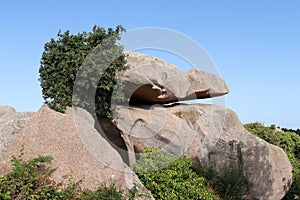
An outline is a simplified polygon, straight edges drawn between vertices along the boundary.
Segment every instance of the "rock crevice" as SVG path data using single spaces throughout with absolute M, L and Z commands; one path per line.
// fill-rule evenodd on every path
M 147 55 L 134 52 L 127 52 L 128 56 L 127 61 L 129 68 L 118 76 L 120 80 L 124 85 L 124 92 L 130 99 L 133 104 L 163 104 L 186 100 L 209 98 L 227 94 L 229 90 L 224 80 L 215 75 L 206 72 L 193 69 L 185 73 L 180 71 L 174 66 L 158 58 L 146 56 Z
M 178 156 L 186 156 L 192 159 L 196 163 L 204 164 L 212 167 L 218 172 L 227 167 L 233 166 L 242 170 L 248 179 L 253 183 L 248 196 L 251 199 L 277 199 L 284 196 L 287 191 L 283 189 L 289 187 L 292 179 L 292 167 L 286 155 L 283 150 L 260 139 L 247 132 L 233 111 L 213 105 L 181 105 L 173 107 L 150 110 L 139 108 L 118 107 L 119 114 L 123 117 L 116 120 L 117 127 L 126 135 L 130 138 L 131 146 L 140 147 L 136 150 L 141 150 L 147 147 L 163 147 L 163 149 Z M 137 128 L 136 124 L 143 120 L 143 125 Z M 191 121 L 196 125 L 191 126 Z M 181 117 L 178 117 L 179 113 L 181 113 Z M 197 115 L 194 113 L 202 113 Z

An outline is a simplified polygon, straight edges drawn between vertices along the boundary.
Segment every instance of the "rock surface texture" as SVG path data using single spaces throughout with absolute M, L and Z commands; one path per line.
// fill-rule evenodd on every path
M 33 113 L 27 112 L 16 112 L 13 107 L 7 106 L 0 106 L 0 151 L 4 148 L 5 148 L 7 144 L 9 144 L 12 139 L 25 127 L 27 123 L 30 119 L 32 117 Z
M 145 104 L 168 103 L 175 102 L 181 100 L 200 99 L 213 97 L 227 94 L 229 90 L 225 82 L 217 76 L 206 72 L 193 69 L 185 73 L 180 71 L 174 66 L 160 59 L 143 54 L 134 52 L 127 52 L 128 56 L 127 61 L 129 68 L 124 73 L 120 75 L 120 80 L 125 84 L 125 94 L 130 97 L 133 103 Z
M 84 188 L 96 189 L 104 181 L 108 183 L 113 180 L 119 188 L 132 188 L 136 183 L 138 187 L 143 188 L 137 176 L 132 172 L 128 166 L 124 164 L 120 156 L 109 144 L 106 140 L 101 137 L 94 127 L 94 120 L 89 113 L 82 109 L 68 109 L 65 114 L 55 112 L 44 105 L 30 120 L 27 125 L 18 135 L 18 137 L 13 138 L 1 152 L 0 157 L 1 162 L 0 169 L 0 176 L 8 172 L 11 166 L 9 165 L 11 156 L 19 154 L 22 144 L 25 144 L 24 159 L 32 158 L 41 155 L 45 156 L 49 155 L 53 157 L 53 167 L 58 169 L 52 174 L 55 181 L 63 181 L 62 176 L 73 174 L 75 181 L 82 180 L 81 186 Z M 88 150 L 83 142 L 89 142 L 93 139 L 93 143 Z M 85 139 L 86 135 L 89 139 Z
M 220 171 L 225 167 L 232 166 L 242 169 L 246 176 L 253 184 L 248 197 L 251 199 L 281 199 L 290 187 L 292 178 L 292 167 L 286 155 L 283 150 L 260 139 L 247 132 L 233 111 L 213 105 L 180 105 L 166 108 L 162 107 L 153 107 L 152 109 L 120 107 L 118 108 L 121 118 L 117 119 L 116 123 L 118 127 L 129 141 L 130 145 L 129 149 L 134 149 L 135 151 L 130 152 L 131 161 L 134 161 L 135 153 L 141 153 L 145 147 L 157 146 L 179 156 L 185 155 L 190 158 L 196 163 L 200 162 L 213 167 L 215 170 Z
M 128 156 L 129 162 L 135 162 L 139 153 L 142 153 L 145 147 L 157 146 L 179 156 L 185 155 L 189 157 L 196 163 L 203 163 L 213 167 L 217 172 L 232 165 L 242 170 L 248 179 L 253 183 L 248 198 L 253 199 L 263 199 L 274 200 L 281 199 L 290 188 L 292 177 L 292 166 L 283 150 L 260 139 L 247 132 L 234 112 L 225 108 L 213 105 L 186 105 L 162 106 L 153 104 L 162 104 L 184 100 L 207 98 L 228 94 L 229 90 L 224 80 L 215 75 L 193 69 L 185 73 L 178 70 L 175 66 L 171 65 L 160 59 L 138 53 L 128 52 L 128 59 L 129 68 L 120 78 L 125 86 L 125 92 L 130 98 L 130 106 L 119 106 L 117 110 L 120 117 L 115 119 L 115 125 L 120 130 L 128 150 Z
M 273 200 L 279 200 L 284 196 L 290 187 L 292 178 L 292 166 L 283 150 L 260 139 L 247 132 L 234 112 L 226 108 L 214 105 L 208 105 L 176 104 L 167 106 L 163 104 L 186 100 L 215 97 L 227 94 L 229 90 L 225 82 L 220 77 L 193 69 L 185 73 L 178 70 L 175 66 L 171 65 L 160 59 L 133 52 L 127 52 L 129 68 L 124 72 L 118 74 L 119 80 L 125 84 L 125 93 L 130 99 L 129 105 L 117 106 L 117 117 L 113 120 L 98 118 L 99 123 L 85 110 L 78 108 L 68 108 L 65 114 L 59 113 L 50 109 L 45 105 L 36 113 L 16 113 L 12 107 L 0 107 L 0 176 L 9 171 L 11 156 L 19 154 L 22 144 L 25 145 L 24 158 L 32 158 L 41 155 L 50 155 L 54 158 L 53 165 L 58 168 L 52 177 L 57 181 L 62 181 L 63 176 L 72 173 L 77 181 L 82 180 L 82 188 L 94 189 L 103 182 L 115 181 L 116 185 L 124 189 L 131 188 L 136 184 L 141 191 L 149 194 L 144 188 L 137 177 L 125 163 L 134 163 L 145 147 L 161 147 L 165 150 L 179 156 L 186 156 L 192 159 L 194 163 L 199 163 L 211 166 L 219 172 L 226 167 L 233 166 L 242 170 L 246 177 L 253 183 L 246 199 Z

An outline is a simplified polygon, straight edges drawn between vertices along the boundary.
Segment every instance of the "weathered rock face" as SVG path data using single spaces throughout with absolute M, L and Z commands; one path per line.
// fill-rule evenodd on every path
M 206 72 L 193 69 L 186 73 L 180 71 L 174 66 L 160 59 L 135 52 L 127 52 L 128 56 L 127 62 L 130 67 L 125 72 L 119 76 L 121 81 L 123 82 L 125 86 L 124 91 L 127 96 L 131 97 L 131 102 L 135 103 L 144 104 L 169 103 L 181 100 L 199 99 L 212 97 L 227 94 L 229 90 L 225 82 L 217 76 Z
M 67 109 L 66 114 L 56 112 L 44 106 L 36 113 L 16 113 L 12 107 L 0 107 L 0 176 L 10 170 L 10 160 L 12 155 L 18 155 L 22 144 L 25 144 L 25 159 L 45 155 L 51 155 L 54 159 L 53 165 L 58 168 L 52 177 L 57 181 L 61 181 L 63 176 L 72 172 L 76 181 L 82 180 L 82 188 L 94 189 L 103 182 L 109 182 L 112 178 L 120 188 L 132 188 L 135 183 L 143 192 L 148 193 L 141 184 L 137 177 L 125 163 L 133 163 L 145 147 L 160 147 L 178 156 L 186 155 L 196 163 L 201 163 L 212 167 L 219 172 L 227 166 L 234 166 L 242 170 L 246 176 L 253 184 L 247 199 L 280 200 L 290 188 L 292 177 L 292 166 L 283 150 L 264 141 L 247 132 L 234 112 L 219 106 L 209 105 L 177 105 L 165 107 L 152 104 L 161 104 L 185 100 L 214 97 L 226 94 L 230 91 L 225 82 L 220 78 L 211 74 L 194 70 L 185 73 L 179 71 L 176 67 L 156 58 L 133 52 L 129 52 L 128 63 L 130 68 L 123 73 L 118 74 L 119 79 L 125 84 L 125 93 L 131 100 L 131 107 L 117 106 L 118 117 L 112 121 L 105 119 L 98 119 L 100 123 L 96 123 L 93 117 L 87 112 L 79 108 Z
M 233 165 L 243 170 L 246 176 L 253 184 L 249 196 L 250 199 L 260 199 L 277 200 L 282 198 L 290 187 L 292 178 L 292 167 L 286 155 L 283 150 L 260 139 L 247 132 L 234 112 L 224 108 L 212 105 L 181 105 L 167 108 L 155 106 L 149 109 L 129 107 L 119 107 L 120 118 L 116 119 L 116 125 L 122 132 L 124 138 L 127 139 L 128 148 L 131 154 L 129 156 L 131 161 L 134 162 L 134 150 L 138 153 L 143 151 L 144 147 L 160 146 L 166 150 L 180 156 L 185 155 L 191 158 L 195 162 L 200 162 L 214 167 L 215 170 L 220 170 L 226 166 Z
M 27 125 L 18 135 L 18 137 L 14 137 L 1 152 L 0 157 L 1 164 L 0 167 L 0 176 L 8 172 L 10 168 L 10 160 L 12 155 L 18 155 L 22 145 L 25 144 L 24 159 L 32 158 L 41 155 L 45 156 L 49 155 L 53 157 L 53 167 L 58 168 L 53 175 L 54 180 L 58 181 L 62 181 L 62 177 L 71 173 L 76 181 L 82 180 L 81 186 L 84 188 L 96 189 L 103 181 L 108 183 L 112 180 L 116 181 L 116 185 L 124 189 L 133 187 L 133 184 L 137 184 L 138 187 L 143 188 L 136 175 L 132 172 L 128 166 L 124 164 L 120 156 L 109 144 L 105 139 L 101 137 L 94 127 L 94 120 L 90 114 L 82 109 L 67 109 L 66 114 L 62 114 L 49 109 L 45 104 L 30 120 Z
M 32 117 L 33 113 L 27 112 L 15 112 L 14 108 L 7 106 L 0 106 L 0 151 L 21 131 L 26 125 L 30 118 Z
M 15 113 L 15 109 L 13 107 L 7 106 L 0 106 L 0 118 L 8 114 L 10 114 Z

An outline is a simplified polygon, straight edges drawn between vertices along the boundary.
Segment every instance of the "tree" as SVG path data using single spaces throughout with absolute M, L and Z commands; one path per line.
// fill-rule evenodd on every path
M 126 68 L 126 61 L 122 46 L 115 44 L 120 38 L 120 34 L 126 30 L 122 26 L 118 26 L 114 29 L 110 28 L 106 29 L 95 25 L 92 32 L 84 32 L 73 35 L 68 31 L 62 33 L 60 30 L 57 35 L 57 39 L 52 39 L 45 44 L 39 71 L 40 76 L 39 79 L 42 90 L 43 97 L 46 103 L 51 108 L 57 111 L 64 112 L 67 106 L 77 105 L 84 108 L 93 113 L 95 112 L 98 116 L 107 117 L 111 118 L 113 107 L 111 107 L 112 94 L 114 90 L 119 90 L 123 87 L 117 85 L 116 74 Z M 75 85 L 77 86 L 75 89 L 94 94 L 93 98 L 84 94 L 74 93 Z M 78 79 L 78 73 L 84 64 L 89 67 L 87 71 L 81 73 L 81 79 Z M 123 93 L 118 93 L 115 97 L 115 101 L 122 101 L 125 99 Z M 110 62 L 108 67 L 104 61 L 109 58 L 116 58 Z

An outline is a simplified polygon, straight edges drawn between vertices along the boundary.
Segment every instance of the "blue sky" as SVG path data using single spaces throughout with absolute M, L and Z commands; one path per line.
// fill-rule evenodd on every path
M 95 24 L 105 27 L 115 27 L 120 24 L 128 30 L 145 27 L 159 27 L 172 29 L 187 35 L 202 45 L 215 63 L 222 77 L 227 83 L 231 91 L 226 98 L 226 106 L 237 112 L 243 123 L 258 121 L 268 124 L 274 123 L 282 127 L 295 128 L 300 128 L 299 86 L 300 58 L 300 1 L 214 1 L 155 1 L 117 1 L 113 0 L 107 1 L 11 1 L 2 1 L 0 7 L 0 20 L 1 24 L 0 41 L 0 65 L 1 69 L 0 80 L 0 105 L 11 105 L 18 111 L 37 111 L 42 104 L 41 91 L 38 80 L 38 72 L 40 59 L 44 44 L 57 34 L 58 30 L 69 30 L 73 33 L 84 31 L 90 31 Z M 174 64 L 183 64 L 175 59 Z

